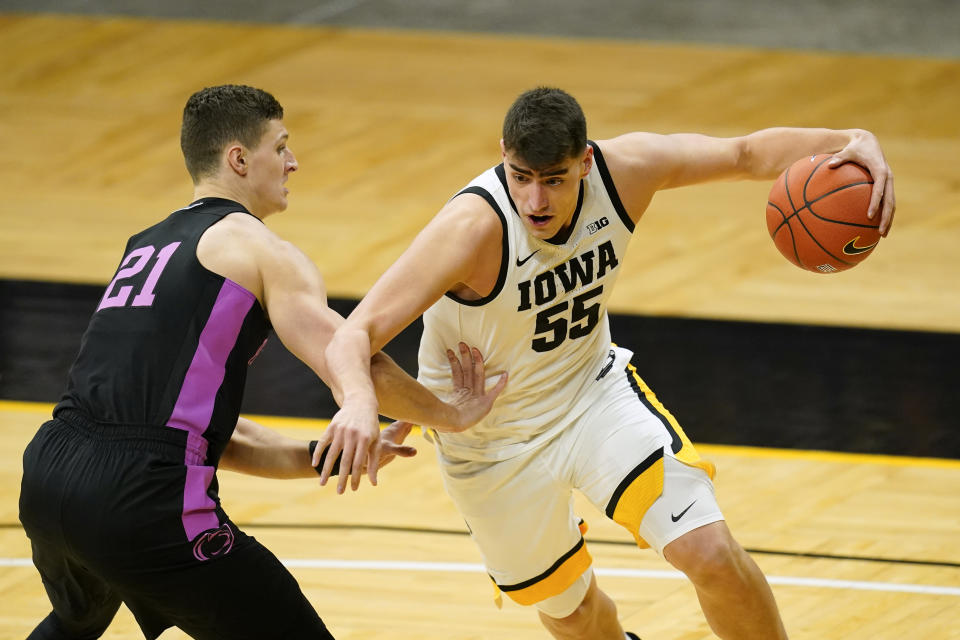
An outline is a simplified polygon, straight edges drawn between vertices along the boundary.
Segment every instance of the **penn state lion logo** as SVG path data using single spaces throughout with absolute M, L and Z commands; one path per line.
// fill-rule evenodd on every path
M 234 543 L 234 534 L 228 523 L 225 523 L 218 528 L 208 530 L 198 536 L 194 544 L 193 553 L 197 560 L 204 561 L 212 559 L 226 554 L 231 550 Z

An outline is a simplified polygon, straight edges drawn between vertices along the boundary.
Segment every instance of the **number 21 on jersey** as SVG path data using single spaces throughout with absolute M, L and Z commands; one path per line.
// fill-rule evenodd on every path
M 153 265 L 139 291 L 133 298 L 129 306 L 136 307 L 150 307 L 154 301 L 154 289 L 161 275 L 169 260 L 181 243 L 175 242 L 162 247 L 158 252 L 152 245 L 139 248 L 132 251 L 123 259 L 115 276 L 108 286 L 99 304 L 97 311 L 107 308 L 127 306 L 127 303 L 134 288 L 134 284 L 121 284 L 140 274 L 153 259 Z M 115 293 L 114 289 L 120 284 Z

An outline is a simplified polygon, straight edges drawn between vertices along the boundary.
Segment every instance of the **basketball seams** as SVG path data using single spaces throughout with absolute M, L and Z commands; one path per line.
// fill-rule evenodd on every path
M 831 155 L 826 155 L 814 168 L 813 170 L 809 172 L 805 181 L 801 192 L 801 196 L 804 202 L 804 207 L 808 206 L 811 201 L 807 197 L 807 190 L 811 182 L 817 174 L 821 167 L 831 159 Z M 796 207 L 793 207 L 796 212 Z
M 796 212 L 798 214 L 805 208 L 814 216 L 823 221 L 841 225 L 872 229 L 879 229 L 879 222 L 873 225 L 869 224 L 864 224 L 829 218 L 821 215 L 816 212 L 811 205 L 815 204 L 831 195 L 853 187 L 868 185 L 874 185 L 873 181 L 864 181 L 862 182 L 852 183 L 841 186 L 825 193 L 813 200 L 805 201 L 805 206 Z
M 816 246 L 820 248 L 823 253 L 840 263 L 850 266 L 854 266 L 856 263 L 845 260 L 836 256 L 825 247 L 810 230 L 804 222 L 801 216 L 800 217 L 798 211 L 793 217 L 795 217 L 806 233 Z
M 767 202 L 769 212 L 769 207 L 773 207 L 781 216 L 782 220 L 773 231 L 770 232 L 771 238 L 775 237 L 777 233 L 785 224 L 788 224 L 789 218 L 777 204 L 771 201 Z
M 796 245 L 795 237 L 791 226 L 788 222 L 789 218 L 786 217 L 783 212 L 775 203 L 768 202 L 768 205 L 773 207 L 785 219 L 769 234 L 776 244 L 776 237 L 780 230 L 785 228 L 786 231 L 789 235 L 790 242 L 793 249 L 795 259 L 795 264 L 802 267 L 803 266 L 800 260 Z
M 871 242 L 880 224 L 872 224 L 864 217 L 871 186 L 874 182 L 868 172 L 856 163 L 845 163 L 841 167 L 833 168 L 828 165 L 834 156 L 825 154 L 803 158 L 786 167 L 771 189 L 766 208 L 768 230 L 778 250 L 791 262 L 803 269 L 825 273 L 848 269 L 858 264 L 871 252 L 875 242 L 862 253 L 847 253 L 841 250 L 852 242 L 847 235 L 861 230 Z M 789 235 L 781 235 L 785 226 Z

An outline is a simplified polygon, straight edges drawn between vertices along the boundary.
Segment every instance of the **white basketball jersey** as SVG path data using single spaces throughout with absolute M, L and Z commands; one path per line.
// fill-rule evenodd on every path
M 451 390 L 446 348 L 456 349 L 460 340 L 479 349 L 485 357 L 488 388 L 506 370 L 510 380 L 486 419 L 465 432 L 436 434 L 441 453 L 449 459 L 496 461 L 519 455 L 554 436 L 591 404 L 590 383 L 613 364 L 606 306 L 634 228 L 619 199 L 599 149 L 593 142 L 595 163 L 590 172 L 581 182 L 579 201 L 570 228 L 548 242 L 529 235 L 510 198 L 503 164 L 483 173 L 458 194 L 471 193 L 483 196 L 500 217 L 504 230 L 500 275 L 492 293 L 477 301 L 462 300 L 448 293 L 424 313 L 424 330 L 419 351 L 419 381 L 442 397 Z M 617 362 L 621 370 L 627 362 Z

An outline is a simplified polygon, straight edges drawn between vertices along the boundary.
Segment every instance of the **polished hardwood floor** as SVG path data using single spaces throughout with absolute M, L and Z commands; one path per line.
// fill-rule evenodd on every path
M 960 517 L 960 461 L 702 445 L 702 450 L 718 467 L 717 494 L 731 528 L 768 575 L 792 638 L 863 640 L 906 638 L 953 640 L 960 626 L 960 559 L 955 546 Z M 547 638 L 533 611 L 507 601 L 498 612 L 478 554 L 441 485 L 430 445 L 414 434 L 419 456 L 385 467 L 378 488 L 364 484 L 358 493 L 339 496 L 309 480 L 283 481 L 257 479 L 230 473 L 220 473 L 222 502 L 235 521 L 274 551 L 289 567 L 336 636 L 343 639 L 464 640 L 503 638 Z M 698 640 L 713 637 L 700 613 L 692 587 L 650 550 L 637 550 L 628 534 L 578 497 L 577 510 L 588 523 L 587 543 L 596 565 L 601 585 L 616 599 L 623 624 L 646 638 Z M 0 638 L 23 637 L 49 610 L 38 575 L 29 560 L 29 545 L 17 522 L 18 456 L 50 406 L 0 401 L 0 590 Z M 325 423 L 300 419 L 262 418 L 263 422 L 296 438 L 314 438 Z M 123 607 L 104 638 L 115 640 L 141 638 L 130 613 Z M 173 628 L 161 636 L 167 640 L 187 637 Z

